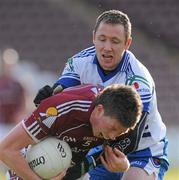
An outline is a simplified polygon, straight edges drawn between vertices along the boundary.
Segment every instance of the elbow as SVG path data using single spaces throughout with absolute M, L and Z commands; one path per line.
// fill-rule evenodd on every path
M 6 147 L 3 143 L 0 143 L 0 161 L 1 161 L 6 164 L 6 160 L 8 159 L 9 156 L 9 153 L 11 152 L 9 148 Z M 10 151 L 10 152 L 9 151 Z

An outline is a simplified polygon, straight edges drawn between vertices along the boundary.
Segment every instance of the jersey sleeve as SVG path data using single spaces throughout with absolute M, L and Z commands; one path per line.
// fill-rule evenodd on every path
M 143 111 L 145 112 L 149 112 L 150 107 L 150 103 L 151 103 L 154 92 L 154 82 L 153 84 L 152 80 L 146 78 L 145 76 L 134 75 L 126 80 L 126 84 L 134 87 L 140 96 L 143 103 Z
M 28 134 L 32 137 L 33 140 L 37 142 L 48 136 L 52 136 L 56 135 L 57 131 L 60 131 L 61 128 L 66 125 L 65 122 L 70 121 L 71 121 L 71 111 L 65 111 L 67 103 L 67 106 L 73 99 L 74 101 L 79 97 L 74 95 L 73 93 L 63 93 L 63 92 L 56 95 L 50 97 L 42 101 L 38 107 L 28 118 L 23 120 L 23 125 Z
M 81 84 L 80 79 L 80 74 L 79 76 L 77 65 L 76 65 L 74 60 L 76 59 L 73 57 L 71 58 L 69 58 L 63 71 L 61 76 L 57 81 L 56 83 L 57 85 L 61 85 L 65 88 L 79 85 Z
M 58 111 L 54 102 L 51 97 L 41 103 L 38 107 L 28 118 L 24 119 L 22 123 L 24 128 L 34 141 L 37 142 L 50 135 L 53 130 L 54 125 L 57 120 L 59 121 L 58 116 Z
M 42 101 L 36 110 L 31 114 L 29 118 L 23 120 L 23 124 L 24 128 L 26 131 L 32 138 L 35 142 L 41 141 L 44 138 L 48 136 L 57 136 L 63 132 L 71 128 L 76 125 L 81 124 L 88 123 L 90 115 L 92 101 L 95 96 L 95 92 L 94 91 L 95 87 L 86 85 L 87 86 L 80 86 L 73 88 L 69 88 L 60 93 L 57 94 L 46 99 Z M 101 87 L 97 88 L 95 89 L 101 89 L 99 88 Z

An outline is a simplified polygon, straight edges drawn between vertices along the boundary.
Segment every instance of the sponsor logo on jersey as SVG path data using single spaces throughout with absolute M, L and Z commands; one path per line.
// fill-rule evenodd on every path
M 83 140 L 86 141 L 98 141 L 98 138 L 96 137 L 90 137 L 87 136 L 83 137 Z
M 70 142 L 77 142 L 76 138 L 68 136 L 63 136 L 62 140 L 63 138 L 63 141 Z
M 73 147 L 71 148 L 72 152 L 77 153 L 82 153 L 80 152 L 84 153 L 82 152 L 88 152 L 89 150 L 89 148 L 85 149 L 82 149 L 77 147 Z
M 124 138 L 126 139 L 121 140 L 117 143 L 114 145 L 114 147 L 119 148 L 122 152 L 131 144 L 131 140 L 128 138 Z
M 136 90 L 140 95 L 142 99 L 142 100 L 146 100 L 151 98 L 152 94 L 150 85 L 148 81 L 144 78 L 140 76 L 136 75 L 134 75 L 130 77 L 126 80 L 125 84 L 128 85 L 129 85 L 135 88 Z
M 133 75 L 133 76 L 127 79 L 125 84 L 128 85 L 132 86 L 137 90 L 141 89 L 139 88 L 146 89 L 146 92 L 148 88 L 149 90 L 150 86 L 149 83 L 146 79 L 142 77 L 137 75 Z
M 144 162 L 136 160 L 137 161 L 133 161 L 132 160 L 131 165 L 136 165 L 140 167 L 144 167 L 142 166 L 146 165 L 146 162 Z

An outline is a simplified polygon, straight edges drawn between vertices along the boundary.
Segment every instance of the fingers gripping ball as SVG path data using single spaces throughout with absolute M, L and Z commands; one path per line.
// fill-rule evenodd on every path
M 65 142 L 53 137 L 50 137 L 46 139 L 37 144 L 31 146 L 28 151 L 26 155 L 26 158 L 29 165 L 33 171 L 41 177 L 45 179 L 48 179 L 58 175 L 58 174 L 64 170 L 68 169 L 71 163 L 72 155 L 71 149 L 70 149 L 69 145 Z

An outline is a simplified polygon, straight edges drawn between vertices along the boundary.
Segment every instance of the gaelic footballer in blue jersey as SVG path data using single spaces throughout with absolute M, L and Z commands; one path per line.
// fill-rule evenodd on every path
M 100 166 L 88 172 L 85 178 L 96 179 L 100 180 L 107 179 L 119 179 L 136 180 L 140 179 L 151 180 L 159 179 L 162 180 L 165 172 L 168 168 L 168 162 L 166 152 L 167 145 L 166 134 L 166 128 L 157 107 L 157 102 L 155 84 L 151 75 L 147 69 L 135 56 L 132 52 L 128 50 L 132 42 L 131 31 L 131 24 L 127 15 L 117 10 L 110 10 L 102 13 L 97 19 L 93 33 L 93 46 L 83 50 L 72 57 L 68 60 L 63 72 L 55 84 L 53 92 L 56 93 L 65 88 L 78 85 L 91 83 L 95 85 L 99 84 L 105 87 L 115 83 L 124 84 L 133 86 L 139 94 L 143 103 L 143 114 L 135 130 L 129 132 L 115 141 L 108 143 L 113 147 L 118 147 L 127 155 L 131 165 L 130 169 L 123 174 L 119 172 L 114 174 L 105 169 L 110 166 L 115 166 L 114 159 L 110 158 L 111 157 L 106 158 L 106 166 L 107 167 Z M 95 148 L 89 153 L 100 153 L 102 147 Z M 35 102 L 39 103 L 42 94 L 37 95 Z M 42 92 L 46 92 L 44 88 L 41 88 Z

